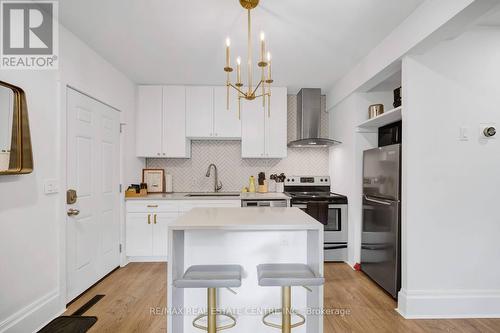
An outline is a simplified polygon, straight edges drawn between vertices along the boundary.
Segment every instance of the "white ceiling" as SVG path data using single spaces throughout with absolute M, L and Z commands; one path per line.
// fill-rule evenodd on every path
M 138 84 L 188 84 L 211 85 L 224 84 L 225 78 L 223 70 L 225 53 L 224 44 L 226 36 L 232 37 L 233 64 L 237 55 L 246 55 L 246 13 L 240 6 L 238 0 L 177 0 L 60 0 L 60 19 L 64 25 Z M 257 57 L 257 41 L 260 30 L 265 31 L 273 57 L 273 71 L 276 85 L 287 86 L 292 93 L 303 87 L 318 87 L 327 89 L 363 57 L 410 14 L 424 0 L 261 0 L 260 6 L 252 12 L 254 31 L 254 50 Z

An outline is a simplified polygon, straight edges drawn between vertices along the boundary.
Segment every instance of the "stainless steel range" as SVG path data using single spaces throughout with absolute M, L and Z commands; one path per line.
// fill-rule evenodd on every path
M 285 193 L 291 197 L 290 205 L 301 209 L 319 221 L 324 224 L 324 252 L 325 261 L 347 261 L 348 224 L 347 215 L 347 205 L 348 201 L 346 196 L 330 192 L 330 176 L 294 176 L 286 179 L 285 184 Z

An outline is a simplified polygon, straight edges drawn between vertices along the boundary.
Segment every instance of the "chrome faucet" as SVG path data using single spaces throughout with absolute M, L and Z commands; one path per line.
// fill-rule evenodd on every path
M 214 175 L 214 192 L 217 192 L 222 189 L 222 181 L 221 183 L 218 179 L 218 171 L 216 165 L 212 163 L 212 164 L 209 165 L 207 170 L 206 177 L 210 177 L 211 173 L 211 169 L 213 166 L 215 174 Z

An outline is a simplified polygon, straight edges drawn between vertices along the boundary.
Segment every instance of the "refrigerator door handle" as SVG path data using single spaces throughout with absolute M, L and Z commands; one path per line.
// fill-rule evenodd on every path
M 370 198 L 366 195 L 364 195 L 364 197 L 367 201 L 376 203 L 384 205 L 390 206 L 393 204 L 390 202 L 377 199 Z

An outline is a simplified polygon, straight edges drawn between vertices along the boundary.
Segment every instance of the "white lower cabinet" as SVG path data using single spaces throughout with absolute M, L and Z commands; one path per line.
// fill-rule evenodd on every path
M 126 230 L 126 252 L 127 256 L 152 256 L 152 235 L 151 214 L 147 213 L 127 213 Z
M 168 256 L 168 226 L 173 223 L 180 216 L 194 208 L 201 207 L 241 207 L 241 200 L 163 200 L 159 201 L 147 200 L 129 200 L 126 204 L 126 254 L 130 261 L 164 261 Z
M 179 215 L 178 213 L 159 213 L 154 215 L 152 239 L 152 256 L 166 257 L 168 253 L 168 225 L 173 223 Z

